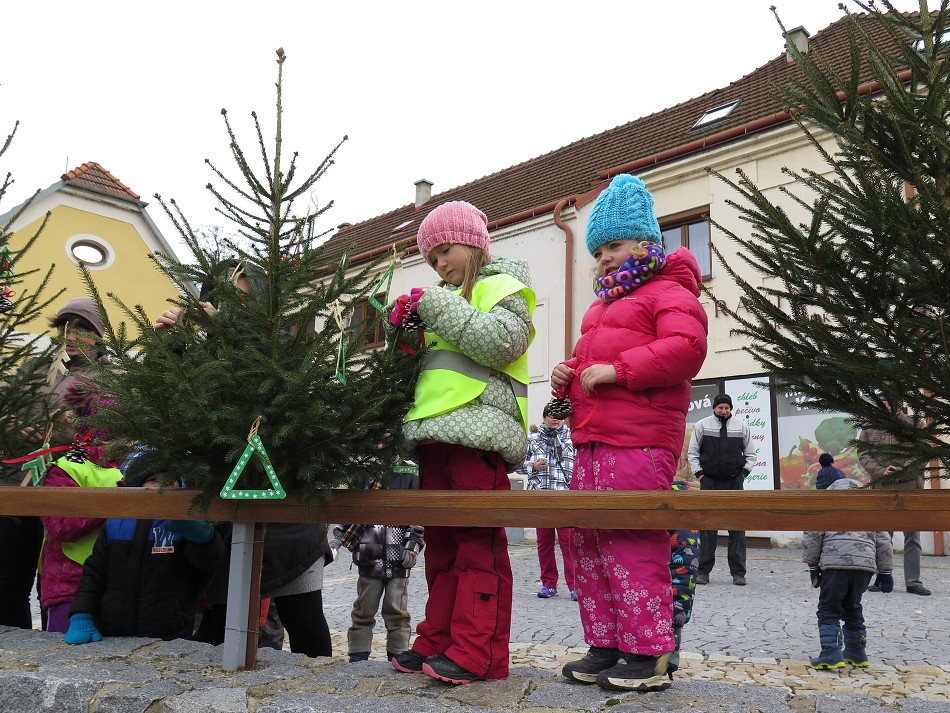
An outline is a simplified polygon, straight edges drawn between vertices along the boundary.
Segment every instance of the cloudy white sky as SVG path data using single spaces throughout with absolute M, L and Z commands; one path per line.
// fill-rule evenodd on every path
M 226 107 L 245 152 L 254 152 L 256 141 L 249 113 L 257 110 L 269 146 L 274 130 L 275 49 L 285 48 L 284 150 L 299 152 L 300 169 L 313 168 L 344 135 L 350 136 L 315 193 L 320 204 L 335 201 L 322 227 L 363 220 L 413 201 L 415 180 L 427 178 L 443 191 L 729 83 L 783 52 L 783 39 L 769 6 L 775 4 L 787 28 L 803 25 L 812 35 L 841 16 L 837 0 L 620 1 L 538 2 L 534 0 L 418 1 L 263 2 L 204 0 L 132 3 L 107 0 L 85 3 L 48 1 L 5 3 L 0 51 L 0 129 L 4 137 L 17 119 L 21 127 L 0 168 L 13 173 L 16 185 L 0 207 L 0 213 L 83 162 L 97 161 L 150 203 L 148 210 L 173 246 L 178 238 L 151 195 L 177 198 L 193 225 L 224 223 L 203 186 L 213 178 L 203 159 L 209 158 L 233 176 L 220 109 Z M 917 7 L 912 0 L 897 2 L 902 10 Z

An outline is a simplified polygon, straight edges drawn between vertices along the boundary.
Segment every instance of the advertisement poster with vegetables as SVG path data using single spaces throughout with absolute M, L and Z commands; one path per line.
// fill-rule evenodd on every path
M 868 481 L 867 475 L 860 466 L 856 449 L 847 443 L 857 437 L 857 429 L 848 422 L 845 414 L 818 411 L 803 404 L 804 396 L 799 393 L 784 394 L 776 389 L 776 408 L 778 415 L 779 470 L 782 489 L 814 489 L 816 476 L 821 467 L 818 461 L 820 454 L 828 452 L 835 458 L 834 465 L 842 470 L 850 477 L 864 483 Z
M 768 375 L 755 377 L 725 380 L 725 392 L 731 396 L 733 404 L 732 417 L 743 421 L 750 430 L 752 443 L 756 453 L 756 460 L 744 483 L 744 490 L 774 490 L 774 482 L 772 430 L 773 421 L 770 392 L 767 386 L 758 386 L 756 382 L 768 382 Z

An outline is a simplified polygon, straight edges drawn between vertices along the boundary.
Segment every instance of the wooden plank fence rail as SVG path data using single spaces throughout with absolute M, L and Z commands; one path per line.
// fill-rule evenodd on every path
M 644 491 L 576 492 L 500 491 L 383 491 L 329 490 L 325 500 L 312 506 L 292 495 L 281 501 L 225 501 L 216 499 L 205 514 L 190 511 L 195 491 L 171 488 L 163 492 L 126 488 L 29 488 L 0 487 L 0 515 L 30 515 L 232 520 L 242 522 L 406 523 L 436 526 L 515 526 L 538 527 L 569 526 L 628 529 L 670 529 L 674 528 L 789 531 L 806 530 L 892 530 L 903 531 L 950 530 L 950 490 L 777 491 L 690 491 L 668 492 Z

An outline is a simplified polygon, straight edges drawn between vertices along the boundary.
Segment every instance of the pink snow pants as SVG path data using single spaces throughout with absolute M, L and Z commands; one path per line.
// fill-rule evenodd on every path
M 587 645 L 618 649 L 622 652 L 654 656 L 673 651 L 671 578 L 668 564 L 670 557 L 670 536 L 666 530 L 626 530 L 573 528 L 572 549 L 580 613 Z M 624 448 L 601 443 L 589 443 L 578 446 L 571 485 L 571 490 L 670 490 L 677 460 L 668 450 L 655 448 Z

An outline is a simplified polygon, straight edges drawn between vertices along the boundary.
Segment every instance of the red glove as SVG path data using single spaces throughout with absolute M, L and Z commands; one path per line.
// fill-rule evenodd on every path
M 404 294 L 397 299 L 389 316 L 389 321 L 392 326 L 398 328 L 402 327 L 408 312 L 407 307 L 410 299 L 409 295 Z

